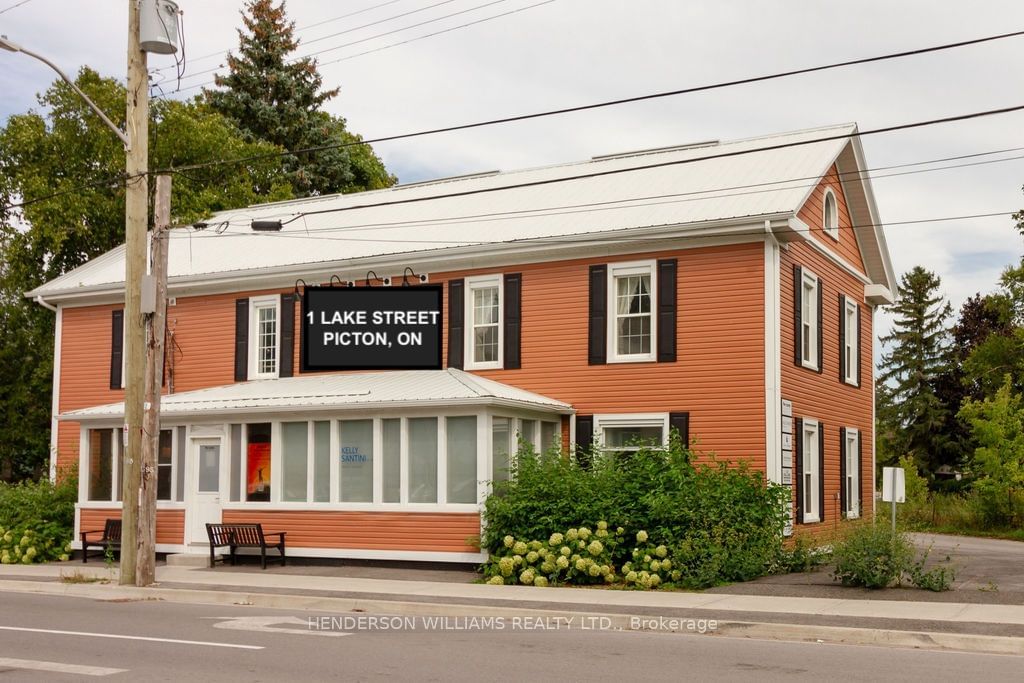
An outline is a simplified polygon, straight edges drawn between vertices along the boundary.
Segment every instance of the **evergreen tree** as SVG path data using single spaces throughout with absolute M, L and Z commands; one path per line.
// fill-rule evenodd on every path
M 954 442 L 943 429 L 951 410 L 955 412 L 959 406 L 946 406 L 935 392 L 936 381 L 949 367 L 951 361 L 946 324 L 951 314 L 951 307 L 938 292 L 941 280 L 936 276 L 919 265 L 901 277 L 900 301 L 891 307 L 896 316 L 892 333 L 880 339 L 881 344 L 891 347 L 882 357 L 877 389 L 879 431 L 878 436 L 882 451 L 881 461 L 891 461 L 903 455 L 911 454 L 924 472 L 934 472 L 940 465 L 955 462 L 958 456 Z
M 291 59 L 300 42 L 294 35 L 294 23 L 287 19 L 284 1 L 275 6 L 273 0 L 249 0 L 242 13 L 245 30 L 238 30 L 240 43 L 237 54 L 229 53 L 227 58 L 228 74 L 214 79 L 220 90 L 204 90 L 204 97 L 216 111 L 232 119 L 254 140 L 264 140 L 287 150 L 316 148 L 361 140 L 345 129 L 345 120 L 321 110 L 324 104 L 339 94 L 339 88 L 325 90 L 314 58 Z M 296 197 L 383 188 L 397 182 L 369 146 L 356 146 L 319 150 L 286 157 L 284 162 Z

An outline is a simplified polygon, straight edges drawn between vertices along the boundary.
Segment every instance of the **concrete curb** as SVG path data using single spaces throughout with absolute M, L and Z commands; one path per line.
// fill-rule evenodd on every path
M 530 609 L 485 605 L 446 604 L 428 602 L 333 597 L 152 587 L 148 588 L 102 584 L 73 584 L 19 580 L 0 580 L 0 591 L 67 596 L 107 601 L 164 601 L 177 603 L 263 607 L 270 609 L 296 609 L 332 612 L 338 615 L 349 613 L 397 616 L 496 617 L 544 620 L 548 623 L 585 624 L 571 627 L 610 630 L 682 634 L 820 643 L 834 643 L 1024 656 L 1024 638 L 984 635 L 725 620 L 689 619 L 677 617 L 639 616 L 611 613 Z

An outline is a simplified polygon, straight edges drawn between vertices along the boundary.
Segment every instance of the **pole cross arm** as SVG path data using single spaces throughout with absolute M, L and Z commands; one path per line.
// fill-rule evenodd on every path
M 76 85 L 72 79 L 50 60 L 11 41 L 4 36 L 0 36 L 0 48 L 13 52 L 21 52 L 42 62 L 55 71 L 88 105 L 96 114 L 117 136 L 123 144 L 126 150 L 130 150 L 130 141 L 124 132 L 110 120 L 96 104 Z

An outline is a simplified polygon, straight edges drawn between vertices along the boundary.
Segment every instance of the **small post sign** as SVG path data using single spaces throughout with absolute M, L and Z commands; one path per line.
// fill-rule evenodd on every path
M 892 527 L 894 531 L 896 527 L 896 503 L 901 503 L 905 502 L 905 475 L 904 470 L 900 467 L 885 467 L 883 470 L 883 485 L 882 498 L 883 502 L 891 502 L 892 508 Z
M 427 285 L 407 288 L 363 287 L 336 288 L 328 287 L 308 287 L 304 294 L 301 338 L 303 371 L 366 369 L 442 369 L 442 292 L 440 286 Z

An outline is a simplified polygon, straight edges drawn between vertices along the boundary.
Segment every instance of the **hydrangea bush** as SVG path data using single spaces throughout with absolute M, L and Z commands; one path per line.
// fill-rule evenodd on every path
M 0 564 L 14 564 L 19 563 L 28 564 L 56 560 L 65 561 L 69 559 L 71 551 L 70 541 L 62 540 L 62 536 L 59 532 L 55 534 L 52 529 L 45 529 L 40 534 L 33 528 L 7 529 L 0 527 Z
M 624 530 L 610 531 L 606 522 L 599 521 L 593 530 L 589 526 L 572 527 L 563 532 L 554 532 L 545 540 L 525 540 L 506 535 L 497 551 L 492 553 L 483 570 L 488 583 L 494 585 L 524 584 L 541 587 L 562 584 L 582 585 L 615 582 L 617 577 L 612 558 L 613 552 L 621 541 Z
M 70 541 L 73 533 L 74 507 L 77 496 L 77 484 L 72 474 L 55 485 L 46 480 L 38 482 L 26 482 L 15 485 L 0 483 L 0 563 L 5 564 L 21 563 L 26 564 L 69 559 L 71 552 Z
M 632 559 L 623 565 L 622 572 L 624 583 L 628 586 L 644 590 L 656 588 L 660 585 L 668 583 L 678 583 L 682 577 L 681 573 L 669 555 L 669 550 L 667 546 L 662 544 L 656 546 L 649 543 L 649 538 L 646 531 L 642 530 L 636 534 L 637 545 L 632 552 Z

